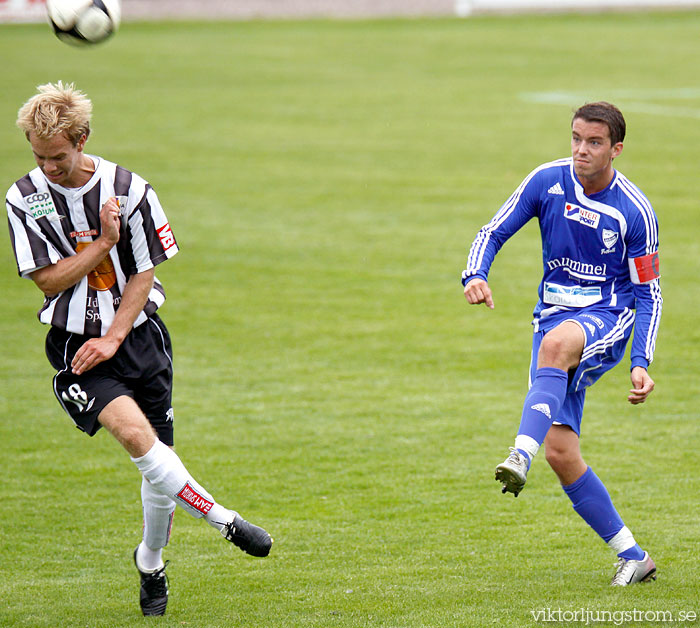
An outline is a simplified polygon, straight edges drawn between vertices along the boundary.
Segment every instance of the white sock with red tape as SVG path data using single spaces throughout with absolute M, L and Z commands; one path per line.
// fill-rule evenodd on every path
M 236 515 L 231 511 L 216 503 L 212 496 L 198 483 L 193 478 L 175 452 L 169 447 L 157 439 L 151 449 L 143 456 L 139 458 L 131 458 L 143 476 L 147 480 L 154 491 L 169 498 L 196 518 L 206 518 L 208 523 L 219 530 Z

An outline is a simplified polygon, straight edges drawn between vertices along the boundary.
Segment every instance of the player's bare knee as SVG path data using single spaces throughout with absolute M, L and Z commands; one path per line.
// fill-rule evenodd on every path
M 554 471 L 565 469 L 575 461 L 579 456 L 578 451 L 572 450 L 572 448 L 555 442 L 547 442 L 545 446 L 545 458 Z
M 110 432 L 132 457 L 139 457 L 147 453 L 157 437 L 154 429 L 135 403 L 125 397 L 108 405 L 99 417 L 100 422 Z
M 151 448 L 157 437 L 156 433 L 149 425 L 145 426 L 142 424 L 131 424 L 113 434 L 131 456 L 136 458 L 145 455 Z
M 547 446 L 545 452 L 545 459 L 552 469 L 556 472 L 563 469 L 566 464 L 567 454 L 564 450 L 555 447 Z
M 538 366 L 555 366 L 561 362 L 564 351 L 564 344 L 563 339 L 550 333 L 545 336 L 540 347 L 538 357 Z
M 552 367 L 567 371 L 577 366 L 580 358 L 580 352 L 572 348 L 568 338 L 557 335 L 546 334 L 543 340 L 538 353 L 538 367 Z
M 569 484 L 580 476 L 582 471 L 586 466 L 582 458 L 579 450 L 566 447 L 548 446 L 545 451 L 545 457 L 548 463 L 563 484 Z

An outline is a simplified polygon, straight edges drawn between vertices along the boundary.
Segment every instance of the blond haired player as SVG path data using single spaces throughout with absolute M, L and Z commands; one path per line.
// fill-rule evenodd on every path
M 169 333 L 157 313 L 166 295 L 153 270 L 178 252 L 178 245 L 153 187 L 138 175 L 100 157 L 84 153 L 90 133 L 92 102 L 74 86 L 61 83 L 41 85 L 19 111 L 17 123 L 29 142 L 37 167 L 10 186 L 6 201 L 12 243 L 20 276 L 32 280 L 45 296 L 37 317 L 49 327 L 46 344 L 47 357 L 56 371 L 52 386 L 58 401 L 80 430 L 92 437 L 102 426 L 122 445 L 142 474 L 143 538 L 133 555 L 141 579 L 140 602 L 143 615 L 164 615 L 169 593 L 161 549 L 168 543 L 173 513 L 176 505 L 220 531 L 225 538 L 253 556 L 267 556 L 273 540 L 262 528 L 252 525 L 235 512 L 222 506 L 191 476 L 173 449 L 172 354 Z

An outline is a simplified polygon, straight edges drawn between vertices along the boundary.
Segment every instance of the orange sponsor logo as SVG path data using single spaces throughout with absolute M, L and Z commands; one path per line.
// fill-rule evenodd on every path
M 87 277 L 89 287 L 95 290 L 102 291 L 111 289 L 116 284 L 116 272 L 110 256 L 108 254 L 93 270 L 88 273 Z M 88 246 L 90 242 L 78 242 L 76 246 L 76 251 L 79 252 Z

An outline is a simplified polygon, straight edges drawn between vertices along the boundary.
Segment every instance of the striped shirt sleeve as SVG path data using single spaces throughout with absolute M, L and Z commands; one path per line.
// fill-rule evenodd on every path
M 539 168 L 530 173 L 489 222 L 480 229 L 471 245 L 467 260 L 467 265 L 462 274 L 462 280 L 463 286 L 473 278 L 478 277 L 486 280 L 492 263 L 496 255 L 506 241 L 528 222 L 532 218 L 537 215 L 539 206 L 539 190 L 540 186 L 535 176 L 540 169 Z
M 57 262 L 62 256 L 55 245 L 40 228 L 35 217 L 22 209 L 21 194 L 14 185 L 10 190 L 6 199 L 9 233 L 17 265 L 18 272 L 21 277 L 28 278 L 30 274 L 36 270 Z
M 128 228 L 134 267 L 130 270 L 134 273 L 144 272 L 175 255 L 179 250 L 174 236 L 158 198 L 150 185 L 146 184 L 143 196 L 134 209 L 128 215 Z
M 633 289 L 635 297 L 636 320 L 631 349 L 631 367 L 640 366 L 647 368 L 652 363 L 662 310 L 663 301 L 660 287 L 658 258 L 659 240 L 658 220 L 650 203 L 639 189 L 624 177 L 620 176 L 619 181 L 620 188 L 631 201 L 637 212 L 630 224 L 626 238 L 627 253 L 632 270 L 635 266 L 635 260 L 654 260 L 654 268 L 648 277 L 633 277 Z

